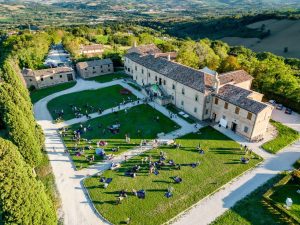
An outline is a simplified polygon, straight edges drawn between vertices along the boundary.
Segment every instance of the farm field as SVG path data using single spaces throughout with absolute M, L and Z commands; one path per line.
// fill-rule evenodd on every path
M 248 25 L 248 28 L 256 29 L 260 29 L 260 27 L 265 23 L 265 30 L 271 30 L 271 35 L 261 40 L 257 38 L 251 38 L 229 37 L 225 37 L 220 40 L 222 40 L 233 46 L 238 45 L 242 45 L 255 51 L 258 52 L 268 51 L 281 56 L 289 58 L 300 58 L 300 47 L 299 43 L 300 29 L 299 30 L 300 24 L 300 20 L 286 20 L 288 19 L 281 20 L 277 20 L 273 19 L 271 20 L 267 20 L 258 22 Z M 289 51 L 285 53 L 283 49 L 287 47 Z
M 83 182 L 90 194 L 92 200 L 96 208 L 100 214 L 114 224 L 123 224 L 126 220 L 126 218 L 130 218 L 130 224 L 148 225 L 161 224 L 171 219 L 206 196 L 215 191 L 223 185 L 246 170 L 251 168 L 261 161 L 254 154 L 248 164 L 241 164 L 240 160 L 244 153 L 240 148 L 239 144 L 210 127 L 201 128 L 198 133 L 190 134 L 175 140 L 182 146 L 178 149 L 171 146 L 166 146 L 151 150 L 133 158 L 123 163 L 118 171 L 113 171 L 109 170 L 98 176 L 88 178 Z M 150 158 L 155 162 L 159 160 L 161 151 L 166 155 L 166 159 L 165 164 L 158 168 L 159 175 L 149 174 L 149 164 L 143 163 L 142 159 L 146 157 Z M 137 176 L 133 179 L 124 173 L 136 165 L 140 165 L 141 169 L 137 172 Z M 116 204 L 117 198 L 121 190 L 128 190 L 128 196 L 120 204 Z M 146 194 L 145 199 L 140 199 L 132 194 L 132 189 L 137 190 L 145 190 Z M 112 181 L 105 190 L 99 180 L 100 177 L 112 178 Z M 173 196 L 168 199 L 165 195 L 169 188 L 174 189 L 172 192 Z M 168 163 L 171 160 L 180 165 L 180 169 L 173 167 Z M 196 147 L 200 144 L 205 151 L 205 154 L 200 154 Z M 175 183 L 173 179 L 176 175 L 183 179 L 181 183 Z M 198 165 L 193 167 L 193 163 Z
M 88 126 L 91 128 L 81 134 L 81 138 L 92 142 L 93 149 L 91 150 L 86 149 L 82 155 L 78 155 L 79 148 L 80 149 L 90 145 L 85 141 L 81 140 L 77 145 L 78 150 L 74 150 L 75 141 L 72 140 L 75 131 L 80 129 L 80 124 L 71 125 L 63 138 L 63 139 L 77 169 L 85 168 L 94 163 L 101 161 L 102 157 L 95 155 L 95 148 L 97 148 L 96 142 L 101 141 L 107 142 L 106 146 L 100 147 L 105 150 L 106 154 L 119 154 L 129 150 L 139 145 L 142 139 L 155 139 L 158 133 L 164 132 L 165 134 L 180 128 L 177 124 L 165 116 L 148 105 L 139 105 L 129 109 L 125 112 L 125 110 L 110 114 L 90 120 L 82 124 L 83 128 Z M 120 128 L 119 133 L 114 134 L 106 128 L 117 123 L 116 122 L 120 124 Z M 96 160 L 90 164 L 86 157 L 91 157 L 93 154 Z M 125 138 L 126 133 L 130 137 L 131 141 L 130 143 L 126 143 Z M 119 152 L 113 152 L 112 149 L 119 147 Z M 159 121 L 156 121 L 157 116 L 159 116 Z

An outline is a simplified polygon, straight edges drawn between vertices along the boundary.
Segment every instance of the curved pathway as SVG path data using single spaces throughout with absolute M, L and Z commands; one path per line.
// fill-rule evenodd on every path
M 87 177 L 106 170 L 109 168 L 112 162 L 120 162 L 124 160 L 124 154 L 126 154 L 129 158 L 151 149 L 152 147 L 151 143 L 148 145 L 141 148 L 139 147 L 136 148 L 116 157 L 111 161 L 105 161 L 94 165 L 86 169 L 76 171 L 71 159 L 68 154 L 65 153 L 65 147 L 57 131 L 58 128 L 86 121 L 84 117 L 71 120 L 56 124 L 52 124 L 52 118 L 47 108 L 47 103 L 51 100 L 62 95 L 85 90 L 96 89 L 107 87 L 118 84 L 128 89 L 139 98 L 143 98 L 146 97 L 130 86 L 122 80 L 118 80 L 106 83 L 98 83 L 94 81 L 87 81 L 79 79 L 76 85 L 69 89 L 50 95 L 39 101 L 34 105 L 34 110 L 36 119 L 43 129 L 45 136 L 45 146 L 55 177 L 58 190 L 59 191 L 62 203 L 62 208 L 60 212 L 60 217 L 63 218 L 64 225 L 89 225 L 108 224 L 96 211 L 88 196 L 83 184 L 83 179 Z M 175 138 L 197 130 L 195 127 L 179 117 L 172 119 L 181 126 L 181 128 L 162 137 L 162 139 Z M 163 107 L 155 103 L 152 102 L 148 104 L 168 117 L 169 111 Z M 107 109 L 100 115 L 96 113 L 92 114 L 92 119 L 112 112 L 112 109 Z M 126 105 L 126 107 L 131 107 L 136 105 L 139 103 L 135 102 Z
M 102 162 L 83 170 L 76 171 L 68 154 L 64 153 L 65 148 L 63 143 L 57 132 L 57 128 L 84 121 L 84 118 L 75 119 L 57 124 L 53 124 L 51 116 L 47 108 L 47 103 L 51 100 L 59 96 L 70 93 L 86 90 L 102 88 L 114 85 L 119 84 L 130 90 L 141 99 L 145 96 L 121 80 L 118 80 L 106 83 L 99 83 L 91 81 L 78 80 L 77 84 L 73 87 L 69 89 L 50 95 L 39 101 L 34 106 L 35 116 L 38 122 L 42 127 L 44 131 L 46 139 L 45 144 L 54 173 L 58 190 L 61 196 L 62 204 L 62 210 L 61 215 L 64 220 L 64 225 L 89 225 L 108 224 L 94 209 L 83 186 L 82 181 L 86 177 L 105 170 L 109 168 L 111 161 Z M 244 145 L 248 145 L 254 152 L 263 157 L 265 161 L 255 168 L 247 172 L 241 176 L 231 181 L 215 193 L 203 199 L 188 210 L 171 221 L 173 223 L 177 225 L 194 225 L 209 224 L 240 200 L 281 171 L 291 169 L 294 161 L 300 157 L 300 140 L 276 155 L 269 154 L 258 147 L 262 143 L 250 143 L 226 129 L 214 127 L 236 141 Z M 178 117 L 173 121 L 179 124 L 182 128 L 169 134 L 161 138 L 175 138 L 196 130 L 194 126 Z M 130 155 L 127 153 L 123 153 L 131 157 L 151 148 L 151 144 L 142 149 L 138 148 L 130 151 Z M 163 107 L 154 103 L 150 103 L 150 105 L 167 116 L 170 112 Z M 124 159 L 124 155 L 120 155 L 113 160 L 116 162 L 120 162 Z M 293 127 L 299 127 L 300 121 L 293 121 Z M 92 114 L 93 118 L 103 115 Z M 112 109 L 108 109 L 108 113 Z M 291 125 L 287 122 L 286 125 Z

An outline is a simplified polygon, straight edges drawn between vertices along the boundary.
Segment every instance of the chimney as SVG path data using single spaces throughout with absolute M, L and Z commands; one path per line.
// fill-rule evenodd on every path
M 218 76 L 218 75 L 217 71 L 214 77 L 214 85 L 215 93 L 218 93 L 219 92 L 220 84 L 220 80 Z
M 169 52 L 168 56 L 167 60 L 168 58 L 168 61 L 171 61 L 171 54 Z

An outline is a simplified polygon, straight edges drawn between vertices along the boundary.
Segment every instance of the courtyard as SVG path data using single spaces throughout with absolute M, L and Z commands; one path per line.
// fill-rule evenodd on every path
M 134 147 L 139 146 L 142 139 L 151 140 L 157 138 L 157 134 L 162 133 L 168 133 L 180 128 L 177 124 L 147 104 L 142 104 L 131 108 L 106 115 L 93 119 L 81 124 L 75 124 L 69 127 L 65 133 L 63 138 L 64 142 L 77 169 L 85 168 L 102 160 L 104 158 L 96 154 L 95 150 L 97 147 L 97 142 L 101 141 L 106 143 L 106 145 L 101 147 L 107 155 L 110 154 L 117 155 L 134 148 Z M 75 131 L 81 128 L 86 128 L 86 132 L 82 132 L 80 141 L 73 141 L 74 131 Z M 110 131 L 109 127 L 117 124 L 121 125 L 117 133 Z M 126 142 L 125 135 L 131 138 L 130 143 Z M 91 163 L 88 159 L 93 156 L 94 154 L 94 159 Z M 89 146 L 93 147 L 89 151 Z M 83 153 L 80 149 L 85 149 Z
M 55 120 L 59 118 L 62 120 L 68 120 L 72 119 L 76 117 L 76 115 L 81 116 L 92 113 L 96 112 L 100 109 L 103 110 L 120 105 L 121 103 L 133 101 L 137 100 L 136 96 L 130 93 L 121 93 L 125 89 L 120 85 L 112 85 L 114 86 L 106 87 L 94 90 L 88 90 L 67 94 L 56 98 L 50 101 L 47 106 L 49 111 L 51 114 L 53 119 Z
M 248 164 L 241 164 L 241 157 L 245 157 L 245 152 L 241 150 L 239 144 L 210 127 L 201 128 L 198 133 L 191 133 L 176 140 L 177 144 L 181 145 L 180 149 L 169 146 L 164 146 L 151 150 L 133 158 L 123 163 L 119 169 L 115 171 L 109 170 L 100 175 L 91 177 L 84 180 L 84 184 L 87 189 L 94 204 L 99 213 L 106 219 L 114 224 L 120 224 L 125 223 L 127 218 L 130 218 L 130 224 L 161 224 L 168 221 L 206 196 L 212 193 L 226 183 L 247 170 L 253 167 L 261 161 L 255 154 L 247 155 L 250 159 Z M 162 151 L 166 159 L 166 164 L 157 169 L 159 174 L 149 174 L 149 164 L 144 163 L 145 158 L 152 159 L 152 162 L 159 161 Z M 137 165 L 141 167 L 134 178 L 126 175 L 126 172 Z M 100 182 L 100 177 L 111 178 L 112 182 L 105 189 L 103 183 Z M 145 190 L 145 198 L 141 199 L 134 195 L 134 190 Z M 117 204 L 118 197 L 123 189 L 127 193 L 127 197 L 122 200 L 120 204 Z M 182 182 L 178 183 L 174 182 L 174 177 L 182 178 Z M 169 164 L 170 160 L 180 166 L 180 169 Z M 172 190 L 172 196 L 168 198 L 166 196 L 167 190 Z M 199 154 L 199 150 L 195 148 L 199 147 L 204 150 L 204 154 Z

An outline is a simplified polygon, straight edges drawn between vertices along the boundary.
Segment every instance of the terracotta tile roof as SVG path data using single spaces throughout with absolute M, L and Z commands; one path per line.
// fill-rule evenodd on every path
M 77 67 L 81 69 L 84 69 L 88 67 L 92 67 L 104 65 L 113 64 L 112 60 L 108 58 L 109 59 L 95 60 L 91 61 L 79 62 L 76 64 Z
M 132 52 L 138 53 L 143 55 L 146 54 L 153 54 L 162 53 L 162 51 L 154 44 L 149 44 L 147 45 L 143 45 L 135 47 L 130 48 L 127 52 L 128 53 L 134 53 Z
M 226 72 L 228 73 L 219 74 L 220 84 L 223 85 L 229 83 L 234 83 L 232 84 L 241 83 L 245 81 L 248 81 L 253 79 L 254 78 L 245 71 L 243 70 L 236 70 L 238 71 Z
M 23 76 L 36 76 L 36 77 L 40 76 L 44 76 L 60 74 L 62 73 L 73 72 L 73 69 L 70 67 L 57 67 L 55 68 L 51 68 L 39 70 L 37 70 L 23 69 L 22 72 Z
M 80 48 L 80 49 L 82 52 L 87 51 L 98 50 L 102 50 L 104 49 L 103 45 L 99 44 L 93 44 L 91 45 L 82 45 Z
M 250 99 L 250 98 L 247 97 L 254 92 L 253 91 L 241 88 L 230 84 L 226 84 L 220 88 L 218 94 L 213 95 L 225 101 L 235 105 L 246 110 L 255 114 L 257 114 L 268 106 L 267 104 Z
M 198 70 L 167 60 L 161 57 L 156 57 L 153 55 L 142 55 L 132 52 L 134 53 L 125 54 L 127 58 L 149 69 L 165 76 L 169 78 L 182 84 L 204 93 L 207 89 L 211 87 L 212 78 L 209 77 L 212 75 L 206 75 L 202 72 Z

